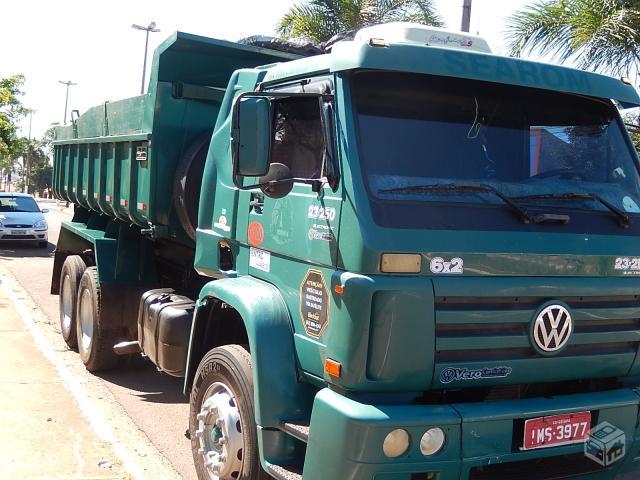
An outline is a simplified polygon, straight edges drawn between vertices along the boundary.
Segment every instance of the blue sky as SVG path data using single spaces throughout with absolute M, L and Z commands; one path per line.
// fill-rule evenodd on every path
M 231 2 L 216 0 L 182 0 L 178 3 L 172 0 L 112 0 L 105 2 L 90 0 L 20 0 L 3 3 L 3 16 L 12 21 L 3 21 L 0 30 L 0 77 L 20 72 L 26 75 L 24 105 L 35 110 L 32 131 L 34 136 L 40 136 L 52 122 L 63 122 L 65 87 L 57 82 L 70 80 L 78 84 L 70 90 L 69 108 L 83 111 L 106 100 L 115 100 L 139 94 L 145 33 L 131 29 L 132 22 L 144 25 L 154 20 L 161 32 L 150 35 L 150 51 L 173 31 L 178 30 L 218 38 L 233 40 L 256 34 L 272 34 L 277 21 L 295 1 L 289 0 L 235 0 Z M 504 19 L 518 9 L 530 4 L 532 0 L 473 0 L 471 32 L 485 36 L 496 53 L 505 53 L 503 38 Z M 435 0 L 437 8 L 449 28 L 460 29 L 462 0 Z M 27 134 L 29 121 L 23 121 L 23 134 Z

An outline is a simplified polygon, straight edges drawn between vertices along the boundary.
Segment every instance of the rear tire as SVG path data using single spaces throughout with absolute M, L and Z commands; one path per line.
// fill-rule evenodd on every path
M 77 313 L 77 333 L 78 349 L 81 359 L 89 371 L 94 372 L 112 369 L 118 363 L 118 356 L 113 352 L 113 347 L 116 342 L 116 335 L 112 327 L 105 324 L 101 303 L 100 286 L 96 267 L 88 267 L 83 274 L 78 288 Z
M 210 350 L 201 361 L 196 373 L 190 397 L 190 410 L 189 425 L 193 458 L 199 480 L 209 480 L 214 477 L 223 480 L 266 480 L 272 478 L 261 468 L 254 411 L 253 384 L 251 357 L 248 351 L 240 345 L 227 345 Z M 224 438 L 223 443 L 218 443 L 216 439 Z M 224 419 L 220 426 L 215 422 Z
M 60 278 L 59 307 L 60 327 L 62 336 L 66 344 L 72 349 L 77 348 L 76 316 L 77 298 L 79 284 L 82 276 L 86 268 L 86 264 L 79 255 L 71 255 L 66 258 L 63 264 Z

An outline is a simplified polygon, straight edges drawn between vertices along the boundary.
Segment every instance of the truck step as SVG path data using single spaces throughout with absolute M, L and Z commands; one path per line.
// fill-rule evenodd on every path
M 268 463 L 267 466 L 267 472 L 275 478 L 279 480 L 302 480 L 302 468 L 300 467 L 289 466 L 283 467 L 285 466 L 276 465 Z
M 139 353 L 141 352 L 140 342 L 136 341 L 125 341 L 114 345 L 113 350 L 116 355 L 125 355 Z
M 307 443 L 308 441 L 310 426 L 309 428 L 308 422 L 303 422 L 300 421 L 296 422 L 286 422 L 282 424 L 282 429 L 286 432 L 303 442 Z

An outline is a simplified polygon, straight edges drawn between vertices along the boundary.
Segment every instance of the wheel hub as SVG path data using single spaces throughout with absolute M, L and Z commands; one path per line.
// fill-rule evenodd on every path
M 202 456 L 205 467 L 211 480 L 234 480 L 239 478 L 242 467 L 242 462 L 244 442 L 243 438 L 239 412 L 235 398 L 230 389 L 222 383 L 216 382 L 207 389 L 201 409 L 197 416 L 198 428 L 195 433 L 199 443 L 199 452 Z
M 62 288 L 62 311 L 63 317 L 61 326 L 65 333 L 69 332 L 71 328 L 71 321 L 73 306 L 71 286 L 71 280 L 68 274 L 65 274 L 63 279 Z
M 80 303 L 79 314 L 79 318 L 81 325 L 82 337 L 78 339 L 81 344 L 82 349 L 86 352 L 89 351 L 91 345 L 93 332 L 93 315 L 91 293 L 86 289 L 82 289 L 80 296 L 78 300 Z

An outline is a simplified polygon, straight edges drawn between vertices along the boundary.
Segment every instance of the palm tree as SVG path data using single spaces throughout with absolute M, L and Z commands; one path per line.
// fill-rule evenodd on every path
M 376 24 L 397 21 L 404 21 L 415 22 L 435 26 L 443 26 L 443 22 L 435 12 L 433 5 L 433 0 L 308 0 L 305 2 L 294 5 L 280 20 L 277 27 L 278 34 L 285 38 L 300 37 L 305 37 L 318 43 L 327 41 L 336 34 Z
M 519 56 L 526 52 L 536 51 L 561 61 L 574 57 L 578 62 L 578 66 L 585 69 L 604 70 L 616 75 L 627 75 L 631 72 L 640 74 L 640 3 L 636 0 L 544 0 L 512 15 L 507 21 L 507 38 L 512 55 Z

